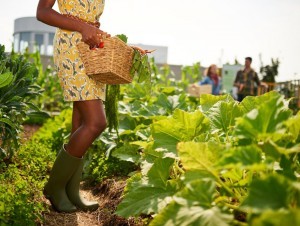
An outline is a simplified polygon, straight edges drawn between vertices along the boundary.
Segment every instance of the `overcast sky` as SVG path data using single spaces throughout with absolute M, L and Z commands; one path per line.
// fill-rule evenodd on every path
M 234 63 L 235 58 L 243 64 L 245 56 L 253 57 L 253 66 L 258 72 L 261 64 L 259 55 L 264 65 L 271 63 L 271 58 L 279 58 L 280 64 L 278 80 L 300 79 L 300 0 L 190 0 L 106 0 L 105 10 L 100 20 L 102 29 L 107 31 L 113 35 L 123 33 L 127 35 L 130 43 L 168 46 L 168 64 L 190 65 L 199 61 L 204 67 L 214 63 L 220 66 L 225 63 Z M 11 46 L 14 22 L 16 18 L 35 15 L 38 0 L 12 0 L 6 1 L 0 0 L 0 44 L 5 44 L 7 51 Z

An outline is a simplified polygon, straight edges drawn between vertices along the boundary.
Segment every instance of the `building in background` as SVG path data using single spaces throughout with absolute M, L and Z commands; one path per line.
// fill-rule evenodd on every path
M 233 64 L 235 65 L 228 64 L 224 64 L 222 68 L 222 74 L 221 72 L 222 80 L 222 89 L 224 93 L 229 93 L 233 95 L 235 98 L 235 94 L 236 92 L 233 86 L 234 81 L 237 73 L 239 70 L 243 69 L 244 66 L 240 64 Z
M 53 56 L 53 42 L 55 31 L 55 27 L 49 26 L 37 20 L 36 17 L 23 17 L 15 20 L 14 25 L 14 35 L 13 33 L 14 41 L 14 52 L 24 52 L 28 48 L 29 52 L 34 52 L 39 51 L 41 55 L 49 56 Z
M 53 41 L 56 28 L 45 24 L 37 20 L 36 17 L 23 17 L 15 20 L 14 25 L 14 35 L 13 33 L 14 41 L 14 52 L 24 52 L 27 48 L 29 52 L 34 52 L 39 51 L 42 57 L 48 56 L 48 58 L 51 58 L 53 54 Z M 153 53 L 149 54 L 149 57 L 154 57 L 156 63 L 162 65 L 167 64 L 168 52 L 168 47 L 164 46 L 151 45 L 139 44 L 131 44 L 136 45 L 144 49 L 150 50 L 155 49 Z

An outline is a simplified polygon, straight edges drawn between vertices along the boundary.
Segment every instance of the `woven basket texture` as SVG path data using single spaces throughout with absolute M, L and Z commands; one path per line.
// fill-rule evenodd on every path
M 196 97 L 200 97 L 201 94 L 212 94 L 212 85 L 209 84 L 201 85 L 192 84 L 188 86 L 188 93 L 192 96 Z
M 104 39 L 104 48 L 98 48 L 91 50 L 88 45 L 83 42 L 78 42 L 77 46 L 87 74 L 92 78 L 104 84 L 124 84 L 132 82 L 132 77 L 130 74 L 130 70 L 132 66 L 134 49 L 129 46 L 117 37 L 112 37 Z

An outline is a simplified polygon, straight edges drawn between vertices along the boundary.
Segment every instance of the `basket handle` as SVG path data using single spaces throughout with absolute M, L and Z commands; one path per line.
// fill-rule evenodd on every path
M 154 52 L 156 49 L 152 50 L 145 50 L 137 46 L 131 46 L 133 49 L 138 50 L 142 55 L 146 55 L 145 54 Z

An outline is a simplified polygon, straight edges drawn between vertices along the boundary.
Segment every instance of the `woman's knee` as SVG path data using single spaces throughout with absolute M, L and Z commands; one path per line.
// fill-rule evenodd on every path
M 106 128 L 107 124 L 105 120 L 98 120 L 100 121 L 95 121 L 86 125 L 86 126 L 91 133 L 96 136 L 100 135 Z

